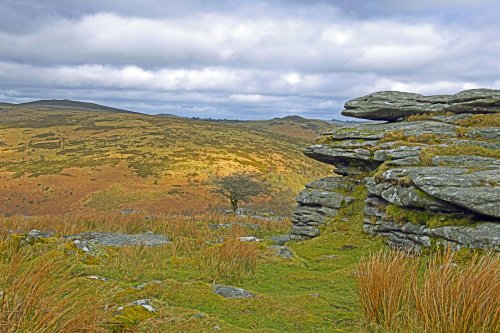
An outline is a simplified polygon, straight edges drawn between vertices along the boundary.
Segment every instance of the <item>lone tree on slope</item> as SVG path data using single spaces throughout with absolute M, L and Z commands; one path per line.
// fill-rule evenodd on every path
M 221 195 L 228 199 L 229 199 L 233 213 L 236 213 L 239 202 L 248 200 L 253 197 L 264 194 L 268 191 L 263 185 L 256 180 L 256 175 L 248 173 L 239 172 L 227 176 L 219 177 L 213 180 L 212 184 L 214 187 L 213 192 Z

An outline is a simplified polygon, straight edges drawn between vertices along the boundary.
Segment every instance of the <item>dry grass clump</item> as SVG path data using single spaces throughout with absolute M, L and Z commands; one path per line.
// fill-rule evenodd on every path
M 459 121 L 458 123 L 460 126 L 473 127 L 500 127 L 500 113 L 493 113 L 491 114 L 480 114 L 474 115 L 471 117 L 467 119 Z
M 434 156 L 452 156 L 467 155 L 489 157 L 496 158 L 500 158 L 500 151 L 486 148 L 474 145 L 450 145 L 446 146 L 436 146 L 426 147 L 421 150 L 420 154 L 420 158 L 422 162 L 426 165 L 430 165 Z
M 8 333 L 31 332 L 44 333 L 63 332 L 99 332 L 104 331 L 104 324 L 109 314 L 105 310 L 105 292 L 102 288 L 96 287 L 94 282 L 75 277 L 72 273 L 72 268 L 66 264 L 61 256 L 53 252 L 48 252 L 44 254 L 33 254 L 27 248 L 18 249 L 13 241 L 1 240 L 0 245 L 1 250 L 0 277 L 0 288 L 1 292 L 0 305 L 0 331 Z
M 447 333 L 485 332 L 500 332 L 500 256 L 496 254 L 490 254 L 483 256 L 475 256 L 463 266 L 458 266 L 453 262 L 454 254 L 450 251 L 443 253 L 437 254 L 432 257 L 421 281 L 413 284 L 413 295 L 415 302 L 415 310 L 417 322 L 421 325 L 424 332 Z
M 390 252 L 386 251 L 381 251 L 371 256 L 366 260 L 360 262 L 358 266 L 358 289 L 361 305 L 366 319 L 368 323 L 373 323 L 382 327 L 387 330 L 394 328 L 403 316 L 403 310 L 408 301 L 410 295 L 409 291 L 410 279 L 414 274 L 416 270 L 416 266 L 415 261 L 407 260 L 405 252 Z
M 198 238 L 206 236 L 208 224 L 246 223 L 257 224 L 263 232 L 279 232 L 288 229 L 291 224 L 289 220 L 279 221 L 273 221 L 214 213 L 209 213 L 190 216 L 180 215 L 157 215 L 153 216 L 139 213 L 124 215 L 117 212 L 109 212 L 107 213 L 85 213 L 28 217 L 22 216 L 0 217 L 0 224 L 3 231 L 12 231 L 17 233 L 28 232 L 33 229 L 45 231 L 51 230 L 63 236 L 92 231 L 106 232 L 137 233 L 151 231 L 168 235 L 172 237 L 181 236 Z
M 207 277 L 215 279 L 238 279 L 243 276 L 247 276 L 254 273 L 257 265 L 257 244 L 253 242 L 244 242 L 237 239 L 230 239 L 218 245 L 209 247 L 200 252 L 198 258 L 196 258 L 196 265 Z
M 500 255 L 496 253 L 488 253 L 484 255 L 475 255 L 467 262 L 457 265 L 454 261 L 454 253 L 449 250 L 430 256 L 428 263 L 421 274 L 416 274 L 416 260 L 407 258 L 400 252 L 380 252 L 373 255 L 358 265 L 358 290 L 362 308 L 368 323 L 387 330 L 403 332 L 456 333 L 478 332 L 483 333 L 500 331 Z

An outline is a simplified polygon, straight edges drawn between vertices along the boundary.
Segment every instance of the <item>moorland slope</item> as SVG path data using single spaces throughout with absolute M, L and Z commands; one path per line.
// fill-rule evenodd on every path
M 305 182 L 327 174 L 329 167 L 309 160 L 300 152 L 320 132 L 330 125 L 326 122 L 296 118 L 255 122 L 228 122 L 206 121 L 176 117 L 152 116 L 86 103 L 63 100 L 59 101 L 40 101 L 16 105 L 0 105 L 0 211 L 8 215 L 16 214 L 29 215 L 63 213 L 70 211 L 103 211 L 127 209 L 155 213 L 174 213 L 200 211 L 222 207 L 226 204 L 211 193 L 207 181 L 211 176 L 227 174 L 236 171 L 246 171 L 261 174 L 272 189 L 272 195 L 255 203 L 266 209 L 281 214 L 289 212 L 293 205 L 293 198 Z

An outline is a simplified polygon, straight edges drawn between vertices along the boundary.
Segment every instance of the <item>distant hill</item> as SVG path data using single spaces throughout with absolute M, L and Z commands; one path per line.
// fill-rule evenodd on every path
M 88 102 L 76 101 L 65 99 L 62 100 L 55 99 L 51 100 L 40 100 L 29 102 L 16 104 L 4 103 L 0 103 L 0 106 L 16 107 L 23 108 L 31 108 L 39 110 L 55 109 L 64 110 L 69 110 L 73 111 L 77 110 L 88 111 L 102 111 L 122 113 L 136 113 L 131 111 L 112 107 L 105 106 L 93 103 Z
M 89 211 L 134 210 L 155 213 L 197 212 L 225 208 L 227 203 L 212 193 L 209 181 L 211 177 L 239 171 L 255 172 L 262 175 L 273 191 L 271 195 L 251 203 L 256 209 L 287 215 L 295 205 L 295 197 L 303 184 L 331 173 L 330 166 L 309 159 L 301 151 L 312 143 L 316 134 L 332 126 L 326 122 L 301 118 L 295 116 L 262 121 L 227 122 L 140 114 L 89 103 L 66 101 L 38 101 L 24 104 L 1 106 L 0 118 L 0 214 L 16 214 L 31 215 Z
M 241 121 L 233 122 L 235 125 L 251 129 L 294 137 L 304 139 L 312 142 L 317 137 L 321 134 L 330 130 L 336 126 L 326 121 L 314 119 L 309 119 L 294 115 L 281 118 L 274 118 L 269 120 L 251 121 Z

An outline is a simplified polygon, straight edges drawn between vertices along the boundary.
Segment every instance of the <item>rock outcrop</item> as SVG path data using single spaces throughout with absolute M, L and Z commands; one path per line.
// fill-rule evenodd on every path
M 292 239 L 306 239 L 318 236 L 322 226 L 353 200 L 349 194 L 357 184 L 363 184 L 366 194 L 364 213 L 364 230 L 370 234 L 384 236 L 389 245 L 419 251 L 434 244 L 442 243 L 457 248 L 500 248 L 500 127 L 500 90 L 475 89 L 448 96 L 423 96 L 416 94 L 396 92 L 381 92 L 358 98 L 346 103 L 343 115 L 374 120 L 386 120 L 390 122 L 369 124 L 364 123 L 338 127 L 320 136 L 316 144 L 305 149 L 303 153 L 312 158 L 335 166 L 335 173 L 344 177 L 330 177 L 308 184 L 297 198 L 298 206 L 292 218 Z
M 392 121 L 415 114 L 430 113 L 442 113 L 446 112 L 459 113 L 491 113 L 500 111 L 500 92 L 497 90 L 485 89 L 474 89 L 464 91 L 453 95 L 423 96 L 418 94 L 389 91 L 379 92 L 358 98 L 350 101 L 345 104 L 345 109 L 342 114 L 348 116 L 366 119 L 377 120 L 385 120 Z

